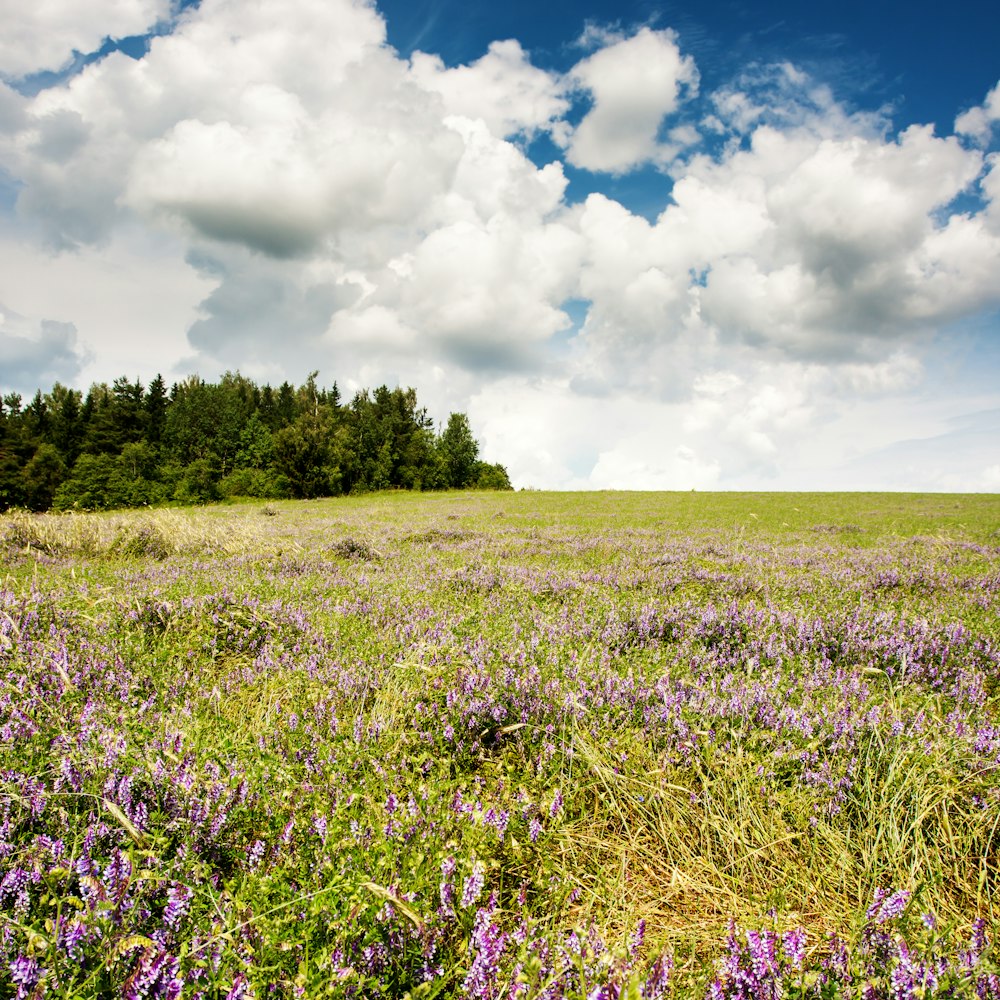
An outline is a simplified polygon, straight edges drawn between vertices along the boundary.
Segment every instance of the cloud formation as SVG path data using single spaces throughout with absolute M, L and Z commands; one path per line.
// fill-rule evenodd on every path
M 41 71 L 58 71 L 68 66 L 76 53 L 86 54 L 97 50 L 105 39 L 144 34 L 171 13 L 171 0 L 90 0 L 85 4 L 70 0 L 46 0 L 42 3 L 26 4 L 10 0 L 1 0 L 0 19 L 5 26 L 0 34 L 0 78 L 15 79 Z
M 842 400 L 895 400 L 921 383 L 935 332 L 958 320 L 1000 306 L 1000 165 L 989 144 L 999 85 L 945 137 L 922 125 L 895 133 L 883 116 L 851 112 L 801 70 L 787 63 L 743 72 L 715 93 L 699 95 L 699 70 L 672 31 L 590 34 L 596 49 L 563 74 L 538 67 L 516 40 L 498 41 L 469 65 L 449 67 L 430 53 L 403 59 L 386 44 L 385 26 L 375 7 L 357 0 L 201 0 L 135 60 L 114 52 L 62 83 L 28 97 L 0 84 L 0 162 L 18 193 L 9 228 L 40 263 L 46 249 L 103 288 L 128 236 L 136 247 L 163 243 L 163 279 L 142 273 L 153 300 L 172 301 L 188 332 L 183 364 L 207 374 L 237 367 L 256 377 L 298 378 L 316 366 L 345 385 L 385 379 L 423 387 L 446 409 L 469 409 L 519 481 L 567 485 L 706 485 L 782 476 L 803 442 L 843 420 Z M 606 193 L 571 202 L 566 171 L 617 174 L 650 167 L 666 208 L 649 220 Z M 81 342 L 98 343 L 100 309 L 64 293 L 60 321 L 76 324 Z M 4 360 L 40 340 L 45 306 L 3 291 L 9 302 L 32 319 L 32 337 L 3 341 Z M 48 342 L 66 374 L 81 364 L 76 340 Z M 547 134 L 565 158 L 542 161 L 531 143 Z M 516 444 L 505 427 L 522 427 L 531 445 Z M 511 409 L 514 400 L 536 423 L 534 433 Z M 162 6 L 148 6 L 139 21 L 164 17 Z M 109 15 L 101 31 L 124 31 Z
M 683 95 L 690 97 L 697 91 L 698 75 L 693 59 L 681 54 L 675 33 L 670 30 L 655 31 L 645 26 L 632 36 L 613 40 L 577 64 L 569 74 L 575 84 L 590 94 L 593 105 L 567 140 L 567 160 L 575 166 L 594 171 L 621 173 L 646 163 L 669 163 L 679 150 L 681 144 L 661 141 L 659 133 L 664 120 L 676 110 Z
M 47 389 L 55 382 L 72 383 L 88 359 L 78 340 L 74 324 L 45 319 L 36 324 L 0 305 L 0 355 L 4 362 L 3 389 L 17 391 L 27 396 L 43 385 Z
M 989 92 L 983 104 L 960 114 L 956 119 L 954 129 L 957 134 L 968 136 L 985 144 L 993 129 L 1000 120 L 1000 81 L 996 86 Z

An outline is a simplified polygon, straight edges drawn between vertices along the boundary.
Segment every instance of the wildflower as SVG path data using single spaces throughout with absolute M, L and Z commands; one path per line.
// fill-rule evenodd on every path
M 176 929 L 183 918 L 187 913 L 194 894 L 192 889 L 185 885 L 176 883 L 167 890 L 168 901 L 164 911 L 163 919 L 165 924 L 172 929 Z
M 86 928 L 81 918 L 77 917 L 61 928 L 58 937 L 58 942 L 69 958 L 78 961 L 81 956 L 79 945 L 87 936 Z
M 20 1000 L 28 996 L 28 992 L 38 983 L 42 971 L 35 960 L 20 952 L 9 965 L 11 976 L 11 983 L 18 986 L 16 997 Z
M 911 894 L 904 890 L 893 893 L 887 889 L 877 889 L 874 896 L 873 902 L 866 911 L 866 919 L 875 926 L 881 925 L 900 916 L 905 909 Z
M 550 812 L 551 817 L 556 818 L 561 811 L 563 806 L 563 798 L 561 790 L 557 790 L 554 797 Z
M 263 840 L 256 839 L 247 852 L 247 866 L 252 871 L 258 867 L 265 851 L 265 846 Z
M 484 815 L 484 823 L 493 827 L 497 832 L 499 839 L 503 840 L 509 821 L 510 815 L 507 810 L 495 810 L 491 807 Z
M 507 943 L 507 936 L 492 919 L 493 910 L 485 908 L 478 910 L 470 942 L 470 949 L 475 955 L 463 985 L 464 991 L 470 996 L 486 1000 L 493 997 L 498 975 L 500 959 Z
M 629 955 L 634 960 L 640 952 L 644 941 L 646 926 L 644 919 L 640 919 L 636 928 L 629 946 Z
M 805 950 L 806 936 L 804 931 L 799 928 L 785 932 L 782 938 L 782 951 L 785 957 L 792 966 L 798 970 L 802 969 L 805 956 Z
M 668 989 L 670 976 L 673 966 L 673 961 L 670 955 L 662 954 L 656 960 L 651 967 L 641 991 L 641 996 L 646 1000 L 659 1000 L 666 995 Z
M 460 904 L 463 908 L 467 908 L 475 904 L 481 896 L 484 885 L 485 868 L 482 862 L 476 860 L 470 877 L 465 880 Z
M 183 986 L 183 981 L 179 976 L 179 960 L 166 952 L 156 953 L 148 948 L 143 954 L 136 969 L 126 982 L 123 995 L 125 1000 L 144 1000 L 151 996 L 164 996 L 170 998 L 179 996 Z
M 232 987 L 226 996 L 226 1000 L 249 1000 L 253 995 L 250 988 L 250 984 L 241 972 L 234 977 Z

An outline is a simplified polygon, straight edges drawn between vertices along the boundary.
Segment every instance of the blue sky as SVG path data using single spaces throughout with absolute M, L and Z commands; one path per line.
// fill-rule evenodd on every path
M 855 0 L 809 3 L 769 0 L 755 2 L 617 3 L 558 0 L 544 4 L 515 0 L 504 4 L 470 3 L 459 0 L 389 0 L 378 5 L 386 16 L 389 42 L 406 56 L 416 49 L 437 52 L 452 66 L 478 58 L 493 39 L 516 38 L 530 51 L 536 65 L 566 71 L 579 56 L 575 44 L 587 23 L 671 27 L 677 30 L 709 86 L 725 84 L 740 63 L 791 60 L 836 85 L 844 98 L 866 104 L 892 104 L 899 124 L 934 122 L 940 131 L 951 128 L 957 109 L 972 106 L 996 83 L 999 18 L 995 3 L 967 0 L 945 7 L 935 0 L 902 3 Z
M 7 11 L 0 46 L 0 388 L 30 393 L 57 380 L 80 387 L 119 376 L 212 377 L 235 368 L 261 381 L 302 381 L 313 368 L 348 391 L 382 382 L 415 386 L 433 416 L 467 411 L 489 459 L 506 463 L 517 485 L 553 488 L 907 489 L 1000 491 L 1000 166 L 1000 15 L 987 3 L 568 3 L 311 0 L 98 0 L 54 2 Z

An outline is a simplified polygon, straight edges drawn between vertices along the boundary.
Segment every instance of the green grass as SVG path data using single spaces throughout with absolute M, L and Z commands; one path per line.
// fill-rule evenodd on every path
M 0 664 L 4 685 L 0 764 L 9 863 L 38 872 L 43 886 L 26 905 L 0 901 L 13 954 L 38 956 L 51 996 L 112 996 L 143 961 L 174 881 L 195 893 L 188 916 L 163 940 L 206 978 L 206 996 L 226 996 L 241 975 L 282 995 L 432 995 L 460 995 L 471 964 L 474 910 L 438 915 L 442 860 L 456 859 L 456 892 L 479 861 L 504 928 L 524 919 L 529 943 L 592 927 L 610 949 L 587 976 L 611 976 L 642 919 L 648 959 L 665 947 L 674 955 L 674 989 L 701 995 L 732 919 L 745 927 L 804 928 L 816 962 L 835 933 L 862 949 L 864 912 L 879 888 L 912 892 L 914 912 L 934 911 L 951 954 L 967 939 L 975 918 L 997 924 L 1000 772 L 997 665 L 1000 660 L 1000 500 L 993 496 L 846 494 L 522 494 L 383 494 L 323 501 L 87 515 L 12 515 L 0 519 Z M 90 907 L 71 868 L 46 861 L 39 836 L 60 837 L 73 858 L 132 851 L 137 902 L 128 918 Z M 52 929 L 64 910 L 100 927 L 76 974 L 56 946 Z M 349 942 L 386 945 L 399 961 L 369 980 L 341 954 Z M 437 974 L 421 986 L 414 970 L 433 930 Z M 126 776 L 149 807 L 144 818 L 117 784 Z M 502 837 L 486 821 L 487 810 L 511 814 Z M 386 830 L 389 798 L 397 800 L 400 831 Z M 49 796 L 40 814 L 30 804 L 35 781 Z M 256 841 L 268 846 L 265 860 L 251 865 L 247 853 Z M 81 776 L 76 791 L 61 776 L 68 760 Z M 498 975 L 516 977 L 513 944 Z M 325 840 L 309 830 L 318 818 L 327 824 Z

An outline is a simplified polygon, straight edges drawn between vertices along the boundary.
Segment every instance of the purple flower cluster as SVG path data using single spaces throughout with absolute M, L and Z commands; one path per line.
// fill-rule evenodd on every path
M 989 612 L 1000 590 L 999 547 L 892 538 L 838 547 L 839 532 L 821 530 L 778 544 L 715 530 L 683 536 L 663 528 L 579 530 L 571 524 L 498 522 L 421 541 L 390 531 L 379 563 L 331 561 L 320 543 L 351 512 L 326 509 L 284 552 L 166 560 L 152 564 L 59 566 L 0 591 L 0 969 L 12 995 L 308 996 L 333 983 L 343 997 L 395 997 L 424 984 L 441 995 L 558 1000 L 653 1000 L 672 990 L 670 956 L 655 952 L 663 929 L 652 922 L 615 947 L 579 920 L 591 911 L 620 928 L 631 918 L 593 888 L 602 857 L 574 847 L 577 833 L 603 818 L 611 836 L 626 822 L 670 816 L 700 837 L 720 808 L 718 778 L 745 765 L 754 798 L 789 827 L 782 851 L 868 823 L 871 801 L 889 802 L 895 777 L 927 772 L 940 794 L 936 808 L 901 818 L 944 853 L 990 892 L 997 890 L 992 831 L 1000 804 L 1000 722 L 995 701 L 1000 649 Z M 818 1000 L 1000 999 L 986 925 L 976 922 L 967 942 L 953 912 L 937 922 L 917 892 L 878 891 L 856 935 L 846 912 L 836 941 L 810 928 L 732 931 L 707 992 L 716 1000 L 781 1000 L 795 992 Z M 904 859 L 878 858 L 864 877 L 904 877 L 921 860 L 916 849 Z M 630 872 L 629 892 L 668 912 Z M 574 855 L 593 868 L 574 878 L 562 860 Z

